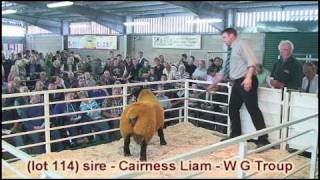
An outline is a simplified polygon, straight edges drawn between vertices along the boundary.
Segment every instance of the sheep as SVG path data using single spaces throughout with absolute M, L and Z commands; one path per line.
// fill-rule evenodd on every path
M 160 145 L 165 145 L 167 144 L 165 140 L 163 132 L 164 120 L 164 111 L 160 103 L 156 98 L 151 91 L 147 89 L 143 89 L 139 94 L 138 99 L 137 97 L 137 102 L 133 103 L 126 108 L 122 113 L 120 119 L 120 130 L 121 134 L 124 139 L 124 155 L 129 156 L 131 155 L 129 147 L 130 141 L 130 137 L 133 136 L 134 140 L 141 146 L 140 155 L 140 161 L 145 161 L 147 160 L 146 156 L 146 152 L 147 144 L 152 138 L 155 132 L 158 131 L 158 135 L 160 138 Z

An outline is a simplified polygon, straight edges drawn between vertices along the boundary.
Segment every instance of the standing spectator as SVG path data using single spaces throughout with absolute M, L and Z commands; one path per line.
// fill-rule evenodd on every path
M 155 81 L 159 81 L 162 74 L 163 73 L 164 65 L 162 65 L 160 59 L 156 57 L 154 60 L 155 64 L 154 70 L 155 72 Z
M 267 79 L 270 75 L 270 73 L 267 69 L 263 68 L 262 63 L 261 65 L 260 63 L 256 65 L 256 77 L 257 75 L 259 85 L 257 86 L 262 87 L 266 87 L 267 85 Z
M 138 62 L 139 68 L 142 68 L 144 66 L 144 62 L 148 59 L 144 58 L 144 53 L 141 51 L 138 52 L 138 58 L 139 56 Z
M 53 59 L 52 55 L 48 54 L 47 54 L 45 58 L 44 64 L 45 68 L 45 71 L 47 75 L 51 75 L 52 73 L 53 64 L 52 59 Z
M 294 58 L 292 54 L 293 54 L 294 46 L 292 42 L 288 40 L 281 40 L 279 44 L 278 48 L 280 52 L 280 60 L 274 64 L 274 65 L 271 72 L 271 78 L 270 83 L 271 87 L 277 88 L 281 88 L 286 87 L 290 89 L 299 89 L 301 86 L 301 79 L 303 78 L 302 67 L 300 63 Z
M 303 66 L 303 72 L 305 76 L 303 78 L 302 82 L 302 86 L 301 88 L 303 92 L 312 93 L 318 93 L 318 74 L 316 74 L 315 65 L 311 63 L 305 63 Z

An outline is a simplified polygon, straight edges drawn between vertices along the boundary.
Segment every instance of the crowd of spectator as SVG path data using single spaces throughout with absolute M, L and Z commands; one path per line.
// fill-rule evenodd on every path
M 155 57 L 152 61 L 145 58 L 142 51 L 139 52 L 137 57 L 127 57 L 124 59 L 121 54 L 115 56 L 112 50 L 104 62 L 100 58 L 92 59 L 89 55 L 84 57 L 67 50 L 60 52 L 45 54 L 32 50 L 28 50 L 23 53 L 13 54 L 7 60 L 2 53 L 2 94 L 24 93 L 34 91 L 52 90 L 74 88 L 88 87 L 126 83 L 161 81 L 187 79 L 199 80 L 211 82 L 214 79 L 215 73 L 221 70 L 223 63 L 223 58 L 217 57 L 209 60 L 207 65 L 205 60 L 195 60 L 195 57 L 182 54 L 181 59 L 172 63 L 166 60 L 164 56 Z M 110 107 L 118 107 L 113 109 L 91 111 L 73 115 L 59 116 L 50 119 L 50 127 L 56 127 L 86 122 L 98 121 L 103 119 L 119 117 L 122 111 L 122 88 L 111 88 L 76 92 L 58 93 L 50 93 L 49 98 L 51 102 L 67 100 L 84 99 L 76 102 L 69 102 L 50 104 L 50 115 L 92 110 Z M 37 106 L 4 110 L 2 112 L 2 121 L 15 120 L 23 118 L 29 118 L 40 117 L 36 120 L 7 124 L 2 127 L 2 133 L 9 134 L 34 130 L 44 130 L 44 111 L 43 104 Z M 50 131 L 51 140 L 72 136 L 107 130 L 119 127 L 119 119 L 110 121 L 58 129 Z M 93 141 L 93 140 L 109 142 L 120 139 L 120 135 L 119 131 L 101 133 L 92 136 L 53 143 L 53 151 L 60 151 L 69 147 L 76 147 L 81 144 Z M 44 99 L 43 95 L 34 95 L 19 97 L 2 99 L 2 107 L 19 106 L 43 103 Z M 17 146 L 24 146 L 27 142 L 36 143 L 43 142 L 44 136 L 44 132 L 12 137 L 11 140 Z M 158 93 L 158 97 L 162 104 L 165 109 L 182 106 L 184 101 L 168 101 L 169 98 L 177 98 L 183 96 L 184 90 L 179 93 Z M 307 75 L 303 80 L 302 90 L 313 89 L 316 87 L 308 85 L 307 80 L 315 76 L 315 67 L 311 64 L 305 64 L 302 71 Z M 256 68 L 260 86 L 268 86 L 267 80 L 271 73 L 259 64 Z M 152 89 L 161 90 L 174 89 L 180 87 L 173 84 L 158 85 L 150 86 Z M 44 145 L 32 148 L 33 153 L 43 153 L 45 149 Z M 203 86 L 193 84 L 192 88 L 207 89 Z M 173 113 L 167 112 L 166 118 L 174 117 Z M 110 95 L 117 96 L 112 98 L 104 98 Z M 199 96 L 195 91 L 191 96 Z M 95 97 L 96 99 L 86 99 Z

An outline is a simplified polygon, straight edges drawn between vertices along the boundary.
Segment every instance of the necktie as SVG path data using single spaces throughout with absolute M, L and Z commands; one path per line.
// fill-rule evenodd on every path
M 226 80 L 230 79 L 230 74 L 229 76 L 230 68 L 230 64 L 231 50 L 232 50 L 231 46 L 228 46 L 228 51 L 226 60 L 225 64 L 226 62 L 224 69 L 224 75 Z
M 306 90 L 306 91 L 308 94 L 310 90 L 311 80 L 308 80 L 308 84 Z

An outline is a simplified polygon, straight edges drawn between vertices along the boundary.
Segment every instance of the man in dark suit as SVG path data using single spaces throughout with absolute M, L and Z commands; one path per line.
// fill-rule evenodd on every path
M 143 57 L 143 52 L 141 51 L 139 51 L 138 55 L 139 53 L 139 59 L 138 63 L 139 69 L 143 67 L 144 63 L 147 59 Z

